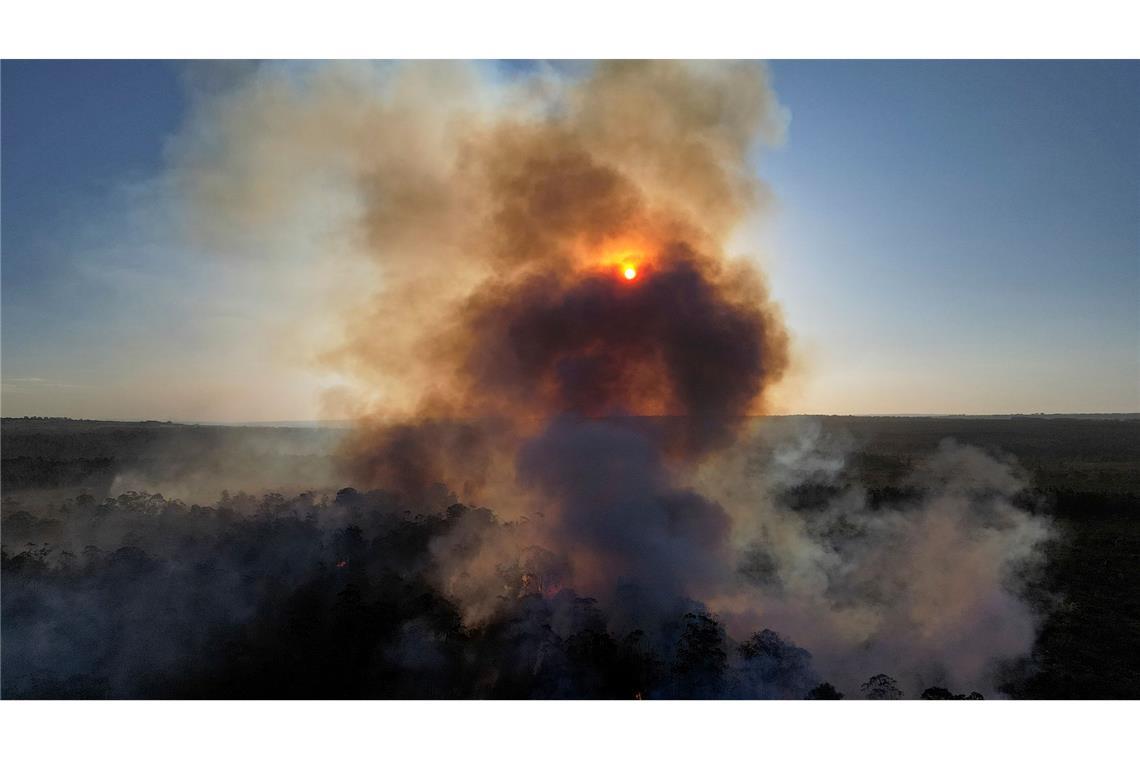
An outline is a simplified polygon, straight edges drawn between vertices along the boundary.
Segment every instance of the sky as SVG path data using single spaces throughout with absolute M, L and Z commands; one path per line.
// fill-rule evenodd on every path
M 781 388 L 779 412 L 835 414 L 954 414 L 1140 412 L 1140 66 L 1135 62 L 773 62 L 769 64 L 775 90 L 790 119 L 783 145 L 757 154 L 754 169 L 772 192 L 773 204 L 740 247 L 761 261 L 795 339 L 796 369 Z M 320 383 L 303 361 L 288 361 L 288 345 L 259 337 L 249 268 L 170 241 L 153 223 L 172 149 L 188 124 L 208 69 L 175 62 L 4 62 L 0 67 L 0 276 L 2 299 L 2 414 L 200 421 L 299 420 L 321 416 Z

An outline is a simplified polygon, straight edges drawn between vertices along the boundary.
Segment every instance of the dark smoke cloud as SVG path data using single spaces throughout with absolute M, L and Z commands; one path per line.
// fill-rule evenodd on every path
M 669 606 L 678 595 L 697 595 L 725 579 L 730 521 L 722 507 L 679 483 L 678 472 L 733 442 L 746 415 L 764 409 L 765 395 L 789 364 L 787 334 L 755 268 L 725 256 L 724 238 L 763 195 L 746 159 L 760 137 L 772 135 L 780 117 L 760 66 L 663 63 L 604 64 L 539 104 L 457 116 L 450 123 L 453 161 L 434 180 L 409 158 L 391 174 L 363 170 L 362 240 L 383 271 L 376 312 L 348 324 L 348 340 L 333 359 L 388 388 L 418 376 L 419 392 L 399 394 L 396 406 L 380 400 L 342 450 L 346 471 L 355 483 L 399 490 L 414 502 L 437 482 L 510 515 L 543 514 L 525 536 L 564 558 L 568 585 L 608 601 L 622 582 L 639 586 L 655 606 Z M 504 557 L 480 553 L 451 574 L 466 578 L 468 620 L 481 620 L 487 611 L 485 587 Z M 399 310 L 412 304 L 433 318 L 411 323 Z M 434 291 L 426 285 L 454 271 L 459 281 Z M 393 251 L 407 245 L 423 258 L 412 263 Z M 620 276 L 627 263 L 638 270 L 633 282 Z M 586 420 L 617 417 L 625 423 L 591 424 Z
M 629 284 L 606 272 L 562 279 L 542 273 L 477 296 L 463 311 L 466 351 L 461 377 L 484 408 L 496 408 L 496 398 L 510 409 L 537 415 L 572 414 L 590 417 L 620 415 L 677 415 L 683 423 L 666 445 L 681 455 L 696 456 L 732 441 L 736 427 L 770 383 L 779 378 L 786 362 L 783 330 L 759 305 L 734 292 L 688 248 L 678 243 L 641 269 L 642 282 Z
M 682 594 L 698 595 L 725 578 L 730 520 L 722 507 L 679 483 L 679 472 L 732 443 L 748 414 L 764 410 L 766 392 L 781 378 L 788 364 L 788 338 L 756 269 L 724 254 L 725 238 L 764 195 L 746 160 L 760 139 L 776 134 L 780 116 L 761 67 L 750 64 L 611 63 L 542 97 L 475 113 L 453 110 L 438 155 L 423 159 L 409 152 L 359 167 L 361 246 L 380 266 L 375 306 L 347 321 L 347 340 L 330 360 L 383 391 L 364 404 L 363 421 L 341 450 L 346 473 L 356 484 L 396 490 L 416 504 L 438 483 L 512 516 L 542 512 L 542 522 L 529 527 L 525 541 L 541 543 L 564 559 L 568 585 L 611 600 L 619 583 L 634 583 L 663 606 Z M 481 620 L 488 608 L 486 591 L 504 558 L 480 551 L 452 572 L 471 598 L 459 598 L 470 620 Z M 384 134 L 432 109 L 391 98 L 394 125 L 377 121 Z M 589 419 L 627 417 L 624 424 L 588 424 Z M 633 282 L 620 276 L 626 264 L 638 269 Z M 507 555 L 524 547 L 499 546 Z

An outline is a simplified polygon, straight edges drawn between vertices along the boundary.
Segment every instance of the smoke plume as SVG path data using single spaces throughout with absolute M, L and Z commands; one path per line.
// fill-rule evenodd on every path
M 313 200 L 281 177 L 280 155 L 345 190 L 352 203 L 335 225 L 349 252 L 375 267 L 340 321 L 343 338 L 320 359 L 350 381 L 338 398 L 360 421 L 340 452 L 346 476 L 357 487 L 391 489 L 417 509 L 442 486 L 515 522 L 510 539 L 479 540 L 475 551 L 436 548 L 441 582 L 472 626 L 493 618 L 501 568 L 539 546 L 558 572 L 530 569 L 527 583 L 569 588 L 613 606 L 622 593 L 629 627 L 647 627 L 680 599 L 720 600 L 725 619 L 777 625 L 825 651 L 858 652 L 866 666 L 916 648 L 907 672 L 929 667 L 966 668 L 971 683 L 985 677 L 986 662 L 1023 653 L 1032 643 L 1033 617 L 1005 589 L 1011 567 L 1031 556 L 1045 529 L 1023 514 L 971 499 L 970 482 L 988 483 L 994 468 L 978 459 L 954 471 L 966 485 L 948 492 L 935 489 L 945 451 L 917 478 L 922 507 L 884 515 L 868 512 L 855 484 L 809 518 L 779 507 L 773 493 L 798 477 L 776 461 L 745 473 L 725 465 L 752 445 L 743 434 L 749 415 L 760 414 L 789 366 L 789 335 L 754 263 L 726 251 L 730 233 L 762 210 L 767 193 L 753 166 L 759 150 L 780 140 L 786 119 L 762 66 L 748 63 L 608 62 L 583 70 L 540 69 L 519 77 L 495 76 L 465 65 L 430 64 L 255 77 L 221 101 L 213 120 L 223 125 L 222 151 L 194 157 L 195 194 L 210 218 L 253 232 Z M 761 583 L 741 590 L 741 567 L 752 561 L 781 582 L 780 594 Z M 993 485 L 999 504 L 1007 504 L 1018 487 L 1012 475 Z M 996 637 L 977 663 L 968 656 L 982 630 Z M 945 579 L 943 562 L 966 567 Z

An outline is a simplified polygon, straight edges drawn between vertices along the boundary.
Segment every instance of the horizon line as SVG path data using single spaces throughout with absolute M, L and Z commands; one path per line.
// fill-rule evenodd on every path
M 1 416 L 0 422 L 29 421 L 47 421 L 134 424 L 154 424 L 213 427 L 346 427 L 354 425 L 358 420 L 353 418 L 329 419 L 281 419 L 233 421 L 141 418 L 111 419 L 40 415 L 25 415 L 21 416 Z M 1000 412 L 980 413 L 926 412 L 846 413 L 827 413 L 805 412 L 750 415 L 740 415 L 745 419 L 818 418 L 941 418 L 984 419 L 1026 417 L 1037 418 L 1054 417 L 1065 418 L 1096 417 L 1103 418 L 1140 417 L 1140 411 L 1099 411 L 1095 412 Z M 597 419 L 614 419 L 635 417 L 648 418 L 682 418 L 690 415 L 603 415 L 590 418 Z M 458 417 L 454 421 L 485 419 L 481 417 Z M 419 419 L 444 419 L 426 416 Z

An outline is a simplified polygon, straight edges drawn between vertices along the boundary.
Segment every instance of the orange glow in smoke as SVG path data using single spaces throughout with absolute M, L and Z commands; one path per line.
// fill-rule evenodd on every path
M 649 252 L 652 247 L 640 240 L 624 240 L 603 246 L 584 249 L 582 253 L 586 268 L 597 272 L 606 271 L 629 283 L 643 279 L 652 261 Z

